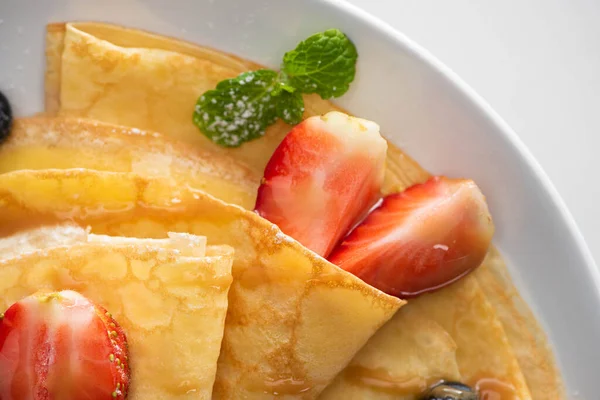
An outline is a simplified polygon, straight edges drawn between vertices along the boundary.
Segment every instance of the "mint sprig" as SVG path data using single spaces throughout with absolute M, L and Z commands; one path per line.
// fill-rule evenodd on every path
M 296 49 L 285 53 L 281 72 L 264 69 L 242 73 L 238 77 L 222 81 L 212 90 L 207 91 L 198 99 L 193 116 L 193 121 L 203 134 L 219 145 L 227 147 L 237 147 L 246 142 L 263 136 L 267 128 L 279 118 L 291 125 L 301 122 L 304 109 L 302 93 L 316 93 L 324 99 L 342 96 L 348 89 L 355 76 L 357 56 L 355 45 L 338 29 L 331 29 L 324 32 L 315 34 L 299 44 Z

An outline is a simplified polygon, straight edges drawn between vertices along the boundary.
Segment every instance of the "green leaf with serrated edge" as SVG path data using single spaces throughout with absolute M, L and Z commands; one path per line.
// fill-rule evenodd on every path
M 286 91 L 282 91 L 277 99 L 276 108 L 277 116 L 288 124 L 293 125 L 300 123 L 302 121 L 302 117 L 304 110 L 304 102 L 301 94 L 297 91 L 291 93 Z
M 304 107 L 302 93 L 317 93 L 323 98 L 339 97 L 346 92 L 354 78 L 357 55 L 356 49 L 350 40 L 339 30 L 331 29 L 312 36 L 300 43 L 296 49 L 285 54 L 282 69 L 279 73 L 265 69 L 244 73 L 235 78 L 220 82 L 214 90 L 207 91 L 198 99 L 193 118 L 195 125 L 213 142 L 226 147 L 236 147 L 246 142 L 263 136 L 267 127 L 272 124 L 279 118 L 292 125 L 301 122 Z
M 263 136 L 267 127 L 275 122 L 277 118 L 277 102 L 278 94 L 274 97 L 272 93 L 277 84 L 278 72 L 263 69 L 244 73 L 235 78 L 221 81 L 214 90 L 207 91 L 197 101 L 193 118 L 195 125 L 210 139 L 221 146 L 230 147 L 237 147 L 247 141 Z
M 282 75 L 284 82 L 304 93 L 318 93 L 322 99 L 342 96 L 349 88 L 350 83 L 354 80 L 356 69 L 356 63 L 358 55 L 354 45 L 347 36 L 337 29 L 330 29 L 324 32 L 315 34 L 299 44 L 296 49 L 285 54 L 282 69 Z

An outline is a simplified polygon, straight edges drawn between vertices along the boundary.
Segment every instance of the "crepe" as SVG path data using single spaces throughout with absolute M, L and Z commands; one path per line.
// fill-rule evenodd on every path
M 460 381 L 479 389 L 481 398 L 492 398 L 501 393 L 501 399 L 520 400 L 533 399 L 511 347 L 506 338 L 502 326 L 473 276 L 468 276 L 456 283 L 434 293 L 423 295 L 411 301 L 381 330 L 374 336 L 330 387 L 324 392 L 323 399 L 418 399 L 414 394 L 421 392 L 434 382 L 444 379 Z M 398 354 L 394 359 L 389 356 L 393 348 Z M 417 322 L 416 316 L 422 320 Z
M 206 246 L 205 238 L 182 234 L 171 234 L 169 238 L 160 240 L 89 236 L 82 229 L 78 232 L 71 228 L 76 243 L 71 242 L 66 245 L 46 243 L 42 250 L 0 260 L 0 309 L 5 310 L 13 303 L 42 289 L 57 291 L 68 289 L 76 290 L 112 313 L 125 332 L 128 340 L 131 375 L 129 399 L 210 399 L 216 372 L 227 307 L 227 294 L 232 280 L 231 271 L 233 252 L 228 246 Z M 40 237 L 39 232 L 28 233 Z
M 184 144 L 156 133 L 83 119 L 35 117 L 17 119 L 6 142 L 0 146 L 0 173 L 22 169 L 71 168 L 86 168 L 119 172 L 133 172 L 148 176 L 155 176 L 171 178 L 178 184 L 187 185 L 204 191 L 228 202 L 250 209 L 254 207 L 257 189 L 261 176 L 253 174 L 247 167 L 228 156 L 215 154 L 197 147 Z
M 50 113 L 58 111 L 62 115 L 73 115 L 160 132 L 220 153 L 226 152 L 201 134 L 191 121 L 197 98 L 204 92 L 215 87 L 220 80 L 233 77 L 248 69 L 247 64 L 224 55 L 215 58 L 219 53 L 209 50 L 138 31 L 103 24 L 85 23 L 54 25 L 48 26 L 47 47 L 47 59 L 48 70 L 46 77 L 46 111 Z M 258 148 L 253 152 L 258 156 L 265 153 Z M 249 155 L 246 150 L 233 155 Z M 174 43 L 175 51 L 166 50 Z M 262 168 L 256 171 L 262 174 Z
M 214 399 L 248 398 L 258 399 L 284 395 L 288 398 L 315 398 L 335 377 L 374 333 L 392 316 L 404 301 L 384 294 L 304 248 L 266 220 L 237 206 L 229 205 L 199 191 L 172 185 L 162 179 L 145 179 L 131 174 L 76 170 L 43 170 L 39 171 L 18 171 L 0 175 L 0 227 L 5 233 L 38 223 L 72 220 L 83 225 L 90 225 L 93 233 L 141 237 L 164 237 L 169 230 L 207 235 L 212 244 L 228 244 L 236 249 L 233 271 L 234 281 L 229 293 L 229 307 L 215 386 Z

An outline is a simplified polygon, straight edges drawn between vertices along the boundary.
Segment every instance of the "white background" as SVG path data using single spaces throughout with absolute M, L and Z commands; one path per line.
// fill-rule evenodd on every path
M 482 96 L 508 123 L 518 134 L 539 162 L 561 194 L 584 236 L 599 267 L 600 263 L 600 117 L 600 0 L 347 0 L 391 25 L 424 47 L 453 70 Z

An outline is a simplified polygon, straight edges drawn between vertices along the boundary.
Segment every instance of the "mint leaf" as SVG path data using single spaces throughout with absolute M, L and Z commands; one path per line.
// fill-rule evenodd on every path
M 292 126 L 301 122 L 304 109 L 302 93 L 317 93 L 324 99 L 340 96 L 346 92 L 354 78 L 356 70 L 357 52 L 352 42 L 338 29 L 331 29 L 324 32 L 313 35 L 298 45 L 296 49 L 285 54 L 281 72 L 264 69 L 243 73 L 237 77 L 220 82 L 214 90 L 207 91 L 197 101 L 193 117 L 194 124 L 213 142 L 226 147 L 237 147 L 245 142 L 263 136 L 267 128 L 279 118 Z
M 347 36 L 337 29 L 330 29 L 324 32 L 315 34 L 299 44 L 294 51 L 287 52 L 284 56 L 282 71 L 283 81 L 300 91 L 304 93 L 318 93 L 322 99 L 342 96 L 349 88 L 350 83 L 354 80 L 356 69 L 355 67 L 358 55 L 354 45 Z
M 194 124 L 210 139 L 217 144 L 227 147 L 237 147 L 245 142 L 264 135 L 266 128 L 275 122 L 278 116 L 276 99 L 282 94 L 273 95 L 274 90 L 278 83 L 278 72 L 263 69 L 244 73 L 235 78 L 221 81 L 214 90 L 207 91 L 198 99 L 193 117 Z
M 282 91 L 277 99 L 276 108 L 276 112 L 278 117 L 288 124 L 295 125 L 301 122 L 304 109 L 304 102 L 301 93 L 297 91 L 291 93 L 287 91 Z

